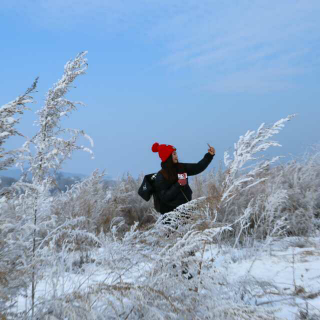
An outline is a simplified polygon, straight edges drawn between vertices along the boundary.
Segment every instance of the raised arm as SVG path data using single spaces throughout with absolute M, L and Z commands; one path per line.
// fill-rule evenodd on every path
M 214 153 L 213 155 L 208 152 L 209 153 L 206 153 L 202 160 L 201 160 L 197 163 L 182 163 L 186 171 L 189 177 L 190 176 L 196 175 L 204 171 L 208 166 L 211 162 L 214 156 Z

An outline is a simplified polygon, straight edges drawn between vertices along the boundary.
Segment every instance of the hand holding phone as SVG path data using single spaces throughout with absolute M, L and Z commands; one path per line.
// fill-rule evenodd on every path
M 215 148 L 209 145 L 211 144 L 207 143 L 209 147 L 208 151 L 211 155 L 215 155 Z

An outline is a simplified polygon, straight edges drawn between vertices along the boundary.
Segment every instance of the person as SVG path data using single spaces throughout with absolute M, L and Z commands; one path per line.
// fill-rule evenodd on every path
M 215 148 L 209 145 L 208 151 L 198 163 L 180 163 L 178 159 L 178 155 L 176 151 L 176 148 L 171 145 L 160 144 L 156 142 L 152 147 L 152 151 L 159 154 L 160 159 L 162 160 L 161 165 L 162 169 L 157 174 L 154 182 L 155 196 L 158 202 L 158 211 L 162 214 L 172 211 L 179 206 L 192 200 L 192 191 L 188 182 L 188 177 L 196 175 L 204 171 L 211 162 L 215 154 Z

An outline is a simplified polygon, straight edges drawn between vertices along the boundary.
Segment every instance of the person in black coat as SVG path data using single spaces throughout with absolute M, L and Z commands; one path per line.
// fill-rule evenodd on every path
M 179 163 L 176 149 L 171 145 L 159 145 L 159 143 L 154 143 L 152 147 L 152 152 L 158 152 L 162 161 L 161 164 L 162 169 L 157 173 L 154 184 L 155 193 L 158 203 L 158 210 L 162 215 L 173 210 L 180 205 L 192 200 L 192 191 L 188 183 L 188 177 L 191 176 L 196 175 L 204 171 L 208 166 L 212 160 L 215 154 L 215 149 L 209 145 L 208 153 L 205 154 L 202 160 L 197 163 Z

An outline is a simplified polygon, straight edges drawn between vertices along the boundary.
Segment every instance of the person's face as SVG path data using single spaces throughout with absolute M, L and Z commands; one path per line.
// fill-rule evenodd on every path
M 173 163 L 178 163 L 178 156 L 176 151 L 175 150 L 172 154 Z

